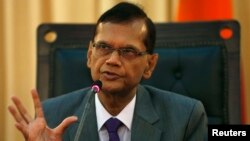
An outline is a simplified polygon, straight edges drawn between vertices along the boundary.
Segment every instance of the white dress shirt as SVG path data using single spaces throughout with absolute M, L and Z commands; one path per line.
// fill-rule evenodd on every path
M 119 119 L 123 124 L 118 130 L 118 134 L 120 139 L 120 141 L 131 141 L 131 129 L 133 116 L 135 105 L 136 96 L 134 96 L 134 98 L 128 104 L 115 118 Z M 104 124 L 109 118 L 113 117 L 112 115 L 108 113 L 101 103 L 98 97 L 98 93 L 97 95 L 96 93 L 95 98 L 96 113 L 97 119 L 97 127 L 100 141 L 109 141 L 109 137 L 108 132 L 104 126 Z

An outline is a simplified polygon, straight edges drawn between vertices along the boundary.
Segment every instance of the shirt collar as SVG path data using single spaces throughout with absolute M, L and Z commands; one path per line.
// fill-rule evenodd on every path
M 136 96 L 136 94 L 134 97 L 116 117 L 118 119 L 130 130 L 131 130 L 133 115 L 135 106 Z M 104 124 L 109 118 L 113 117 L 112 115 L 108 113 L 108 111 L 104 108 L 99 99 L 97 94 L 95 94 L 95 100 L 96 112 L 97 120 L 98 132 L 101 129 Z

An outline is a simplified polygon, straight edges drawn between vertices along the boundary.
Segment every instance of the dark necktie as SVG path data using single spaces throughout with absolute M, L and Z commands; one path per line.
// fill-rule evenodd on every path
M 117 133 L 118 128 L 122 125 L 122 122 L 116 118 L 110 118 L 110 119 L 106 121 L 104 125 L 106 128 L 108 132 L 109 136 L 109 141 L 120 141 L 119 137 Z

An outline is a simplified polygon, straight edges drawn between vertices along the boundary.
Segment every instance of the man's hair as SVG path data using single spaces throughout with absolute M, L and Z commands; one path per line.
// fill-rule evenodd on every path
M 93 40 L 96 34 L 98 25 L 101 23 L 109 22 L 114 23 L 120 23 L 131 22 L 135 20 L 144 20 L 146 26 L 147 32 L 145 36 L 143 41 L 148 53 L 152 54 L 154 51 L 155 42 L 156 38 L 156 31 L 154 23 L 152 21 L 142 9 L 136 5 L 131 3 L 125 2 L 121 2 L 116 5 L 101 15 L 97 22 L 94 33 Z

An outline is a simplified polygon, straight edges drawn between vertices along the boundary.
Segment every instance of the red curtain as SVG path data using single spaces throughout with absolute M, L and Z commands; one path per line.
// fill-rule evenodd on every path
M 179 22 L 198 21 L 220 20 L 232 19 L 233 15 L 232 16 L 233 11 L 232 6 L 232 0 L 179 0 L 176 19 Z M 246 118 L 245 99 L 245 87 L 243 73 L 243 67 L 241 64 L 241 90 L 242 118 L 242 123 L 246 123 Z M 227 31 L 225 37 L 228 36 Z
M 199 21 L 214 20 L 227 19 L 231 19 L 232 17 L 232 4 L 231 0 L 179 0 L 179 2 L 177 14 L 177 21 Z

